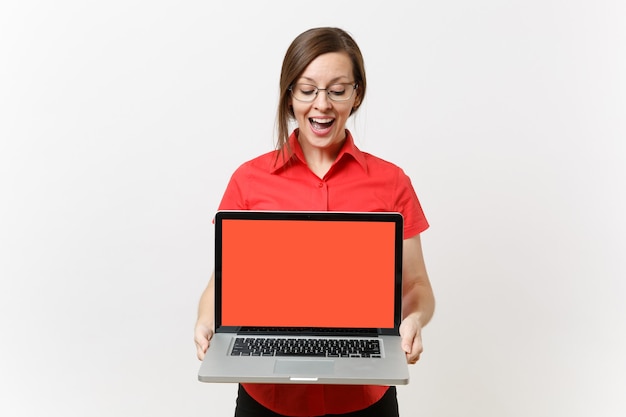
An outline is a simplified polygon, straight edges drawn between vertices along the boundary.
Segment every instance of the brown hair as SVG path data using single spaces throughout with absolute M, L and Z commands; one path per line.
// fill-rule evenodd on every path
M 355 112 L 365 96 L 366 86 L 366 79 L 364 61 L 360 49 L 352 37 L 342 29 L 330 27 L 321 27 L 307 30 L 295 38 L 287 50 L 283 62 L 279 86 L 280 94 L 277 115 L 277 140 L 276 147 L 279 151 L 284 145 L 288 146 L 289 130 L 289 121 L 295 118 L 292 107 L 289 105 L 290 95 L 289 89 L 301 75 L 310 63 L 319 56 L 328 53 L 338 52 L 345 53 L 349 56 L 352 62 L 354 79 L 358 87 L 357 92 L 359 99 L 356 106 L 352 109 L 351 114 Z M 287 159 L 291 156 L 291 149 L 287 149 L 287 154 L 282 156 Z

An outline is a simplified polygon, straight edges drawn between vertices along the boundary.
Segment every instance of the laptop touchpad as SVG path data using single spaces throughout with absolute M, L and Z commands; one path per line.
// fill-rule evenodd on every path
M 330 360 L 275 360 L 274 373 L 276 374 L 299 375 L 325 375 L 332 374 L 334 369 L 334 361 Z

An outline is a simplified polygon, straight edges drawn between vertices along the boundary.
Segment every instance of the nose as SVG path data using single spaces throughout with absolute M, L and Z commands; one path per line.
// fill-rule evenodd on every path
M 328 92 L 324 89 L 319 89 L 317 94 L 313 103 L 315 108 L 318 109 L 327 109 L 331 107 L 331 102 L 328 96 Z

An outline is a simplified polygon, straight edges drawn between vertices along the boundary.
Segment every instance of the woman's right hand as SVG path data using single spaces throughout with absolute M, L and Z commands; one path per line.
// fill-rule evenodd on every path
M 194 336 L 194 340 L 197 350 L 197 356 L 199 360 L 203 360 L 210 343 L 210 341 L 214 333 L 212 329 L 205 325 L 197 322 L 195 329 Z

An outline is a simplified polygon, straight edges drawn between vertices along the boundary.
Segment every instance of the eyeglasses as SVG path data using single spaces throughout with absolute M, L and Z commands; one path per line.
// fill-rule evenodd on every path
M 312 102 L 317 98 L 318 92 L 325 91 L 329 99 L 336 102 L 342 102 L 351 99 L 359 84 L 341 83 L 333 84 L 326 88 L 319 88 L 316 86 L 307 84 L 298 83 L 288 88 L 293 98 L 302 102 Z

